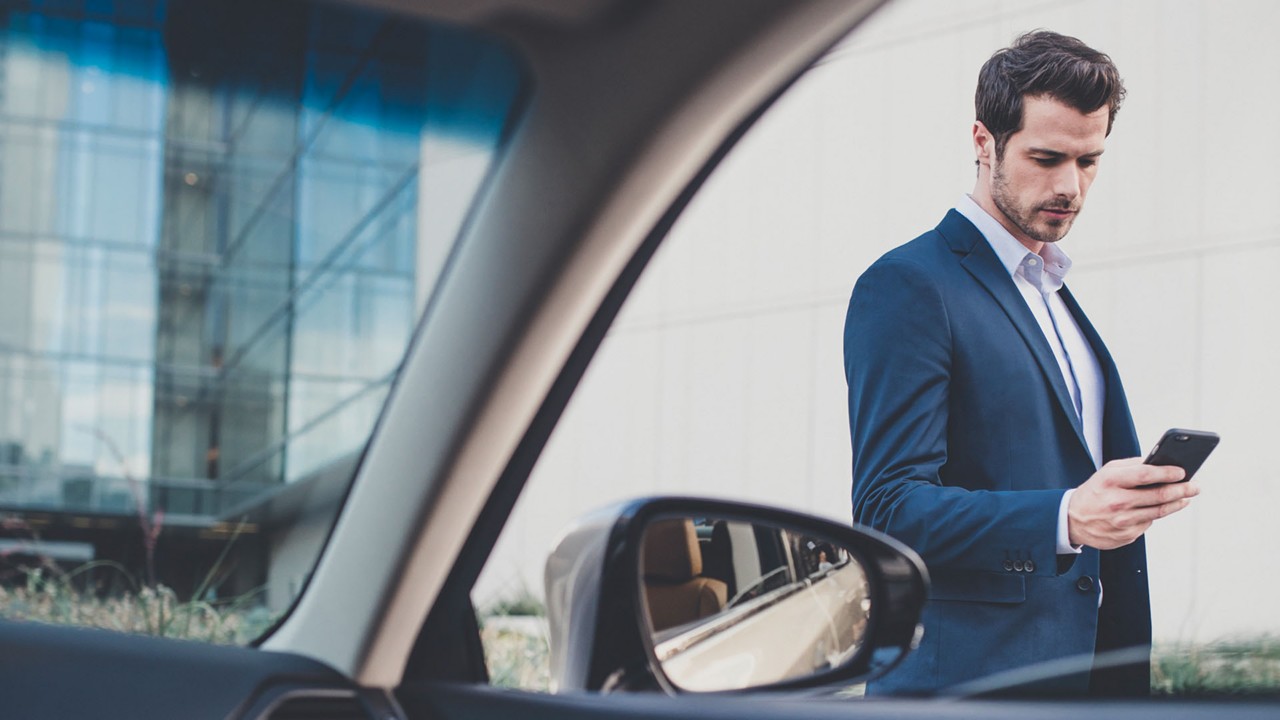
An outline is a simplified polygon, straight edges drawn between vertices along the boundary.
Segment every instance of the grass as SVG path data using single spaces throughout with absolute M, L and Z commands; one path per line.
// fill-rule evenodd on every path
M 491 684 L 496 686 L 549 693 L 550 686 L 549 647 L 545 633 L 538 633 L 504 626 L 487 618 L 482 624 L 481 637 Z
M 1155 697 L 1245 695 L 1274 695 L 1280 692 L 1280 638 L 1268 636 L 1246 641 L 1223 641 L 1199 645 L 1181 644 L 1156 645 L 1152 657 L 1152 692 Z M 529 623 L 510 625 L 504 620 L 511 615 L 489 615 L 483 617 L 481 634 L 492 685 L 544 692 L 549 691 L 549 655 L 545 626 L 539 631 L 531 631 L 536 625 Z M 861 685 L 855 691 L 840 694 L 850 698 L 861 695 Z
M 106 561 L 94 561 L 67 572 L 52 567 L 25 568 L 25 582 L 0 587 L 0 618 L 79 626 L 221 644 L 246 644 L 266 631 L 277 617 L 262 606 L 258 592 L 218 602 L 194 599 L 184 601 L 163 584 L 139 587 L 122 567 Z M 1267 636 L 1246 640 L 1228 640 L 1205 644 L 1163 644 L 1152 649 L 1152 693 L 1157 696 L 1206 696 L 1276 694 L 1280 687 L 1280 637 Z M 490 604 L 481 611 L 481 636 L 492 685 L 546 692 L 550 687 L 549 645 L 545 622 L 546 606 L 529 592 L 521 591 Z M 117 571 L 123 588 L 107 593 L 92 591 L 81 579 L 99 568 Z
M 145 583 L 141 583 L 121 564 L 107 560 L 88 561 L 68 571 L 48 557 L 38 557 L 36 567 L 19 566 L 0 581 L 0 618 L 87 627 L 221 644 L 244 645 L 264 634 L 278 618 L 262 604 L 260 589 L 227 600 L 215 601 L 205 600 L 216 588 L 216 581 L 233 546 L 248 522 L 242 519 L 189 600 L 181 600 L 174 591 L 156 579 L 155 554 L 164 526 L 164 513 L 159 508 L 148 513 L 143 482 L 131 472 L 125 456 L 107 434 L 99 428 L 87 427 L 80 429 L 96 438 L 117 462 L 134 501 L 135 518 L 143 539 Z M 0 530 L 39 541 L 39 535 L 20 514 L 0 514 Z M 106 586 L 92 581 L 100 570 L 115 571 Z
M 522 585 L 516 591 L 489 603 L 480 610 L 481 639 L 491 683 L 496 686 L 544 692 L 550 691 L 550 665 L 545 603 Z
M 1280 637 L 1264 636 L 1259 638 L 1246 640 L 1227 640 L 1198 645 L 1184 644 L 1158 645 L 1153 649 L 1152 668 L 1152 693 L 1158 696 L 1201 696 L 1275 694 L 1280 690 Z
M 69 572 L 53 571 L 47 568 L 27 568 L 24 583 L 8 587 L 0 586 L 0 617 L 11 620 L 71 625 L 139 634 L 195 640 L 218 644 L 246 644 L 266 631 L 276 618 L 257 602 L 256 593 L 224 601 L 180 600 L 175 592 L 162 584 L 102 594 L 77 586 L 76 578 L 94 568 L 111 567 L 128 577 L 125 571 L 112 563 L 98 561 L 85 564 Z

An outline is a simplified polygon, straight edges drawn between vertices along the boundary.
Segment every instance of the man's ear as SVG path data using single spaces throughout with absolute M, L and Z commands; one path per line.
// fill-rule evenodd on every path
M 995 156 L 995 140 L 993 136 L 981 121 L 975 121 L 973 126 L 972 133 L 976 162 L 980 166 L 990 166 Z

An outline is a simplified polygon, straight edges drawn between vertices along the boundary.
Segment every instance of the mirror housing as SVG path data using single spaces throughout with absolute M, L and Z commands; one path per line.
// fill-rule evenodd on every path
M 902 544 L 878 532 L 839 524 L 799 513 L 735 502 L 692 498 L 665 497 L 632 501 L 605 508 L 578 519 L 564 534 L 547 561 L 545 580 L 550 638 L 552 691 L 664 691 L 672 694 L 690 691 L 668 676 L 654 647 L 662 643 L 652 633 L 641 568 L 645 531 L 658 520 L 676 518 L 712 518 L 787 529 L 790 533 L 822 538 L 844 549 L 862 568 L 869 608 L 857 647 L 833 666 L 790 675 L 776 682 L 720 687 L 703 685 L 697 690 L 777 689 L 864 682 L 885 673 L 918 644 L 921 629 L 918 621 L 928 592 L 928 573 L 919 556 Z

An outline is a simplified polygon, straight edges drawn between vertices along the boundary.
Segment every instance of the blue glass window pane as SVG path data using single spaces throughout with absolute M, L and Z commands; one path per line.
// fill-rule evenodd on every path
M 136 553 L 113 557 L 137 576 L 190 594 L 224 546 L 213 540 L 228 524 L 251 516 L 261 542 L 238 544 L 233 554 L 254 552 L 295 535 L 267 518 L 270 501 L 290 487 L 335 498 L 307 522 L 327 523 L 371 433 L 406 351 L 420 307 L 499 148 L 524 76 L 502 45 L 456 31 L 324 3 L 260 3 L 238 0 L 13 0 L 0 15 L 0 513 L 49 512 L 51 540 L 83 512 L 110 519 L 93 539 L 94 548 L 117 548 L 120 532 L 136 539 L 141 518 L 168 517 L 160 538 L 179 525 L 197 537 L 181 564 L 138 568 Z M 270 558 L 244 556 L 217 591 L 271 587 L 257 600 L 268 615 L 289 606 L 276 576 L 305 577 L 308 567 L 275 568 Z M 314 558 L 319 542 L 286 554 Z M 298 533 L 318 541 L 324 532 Z

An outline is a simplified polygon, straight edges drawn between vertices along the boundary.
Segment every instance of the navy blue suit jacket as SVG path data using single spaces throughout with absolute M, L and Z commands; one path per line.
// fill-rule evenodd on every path
M 1050 346 L 1005 267 L 974 225 L 953 209 L 935 229 L 884 255 L 858 279 L 847 315 L 844 346 L 853 459 L 853 521 L 893 535 L 919 552 L 930 570 L 932 587 L 923 617 L 924 633 L 920 647 L 899 667 L 871 687 L 872 692 L 927 691 L 1042 661 L 1150 643 L 1150 615 L 1143 541 L 1106 553 L 1086 547 L 1081 555 L 1059 557 L 1056 552 L 1057 515 L 1063 492 L 1084 482 L 1095 470 L 1075 409 Z M 1104 460 L 1135 456 L 1140 452 L 1124 393 L 1111 354 L 1066 288 L 1060 293 L 1096 354 L 1105 380 Z M 1145 665 L 1093 679 L 1093 692 L 1140 694 L 1147 692 L 1150 671 Z M 1070 689 L 1086 690 L 1087 676 L 1077 676 Z M 1098 606 L 1099 578 L 1105 590 L 1103 607 Z

